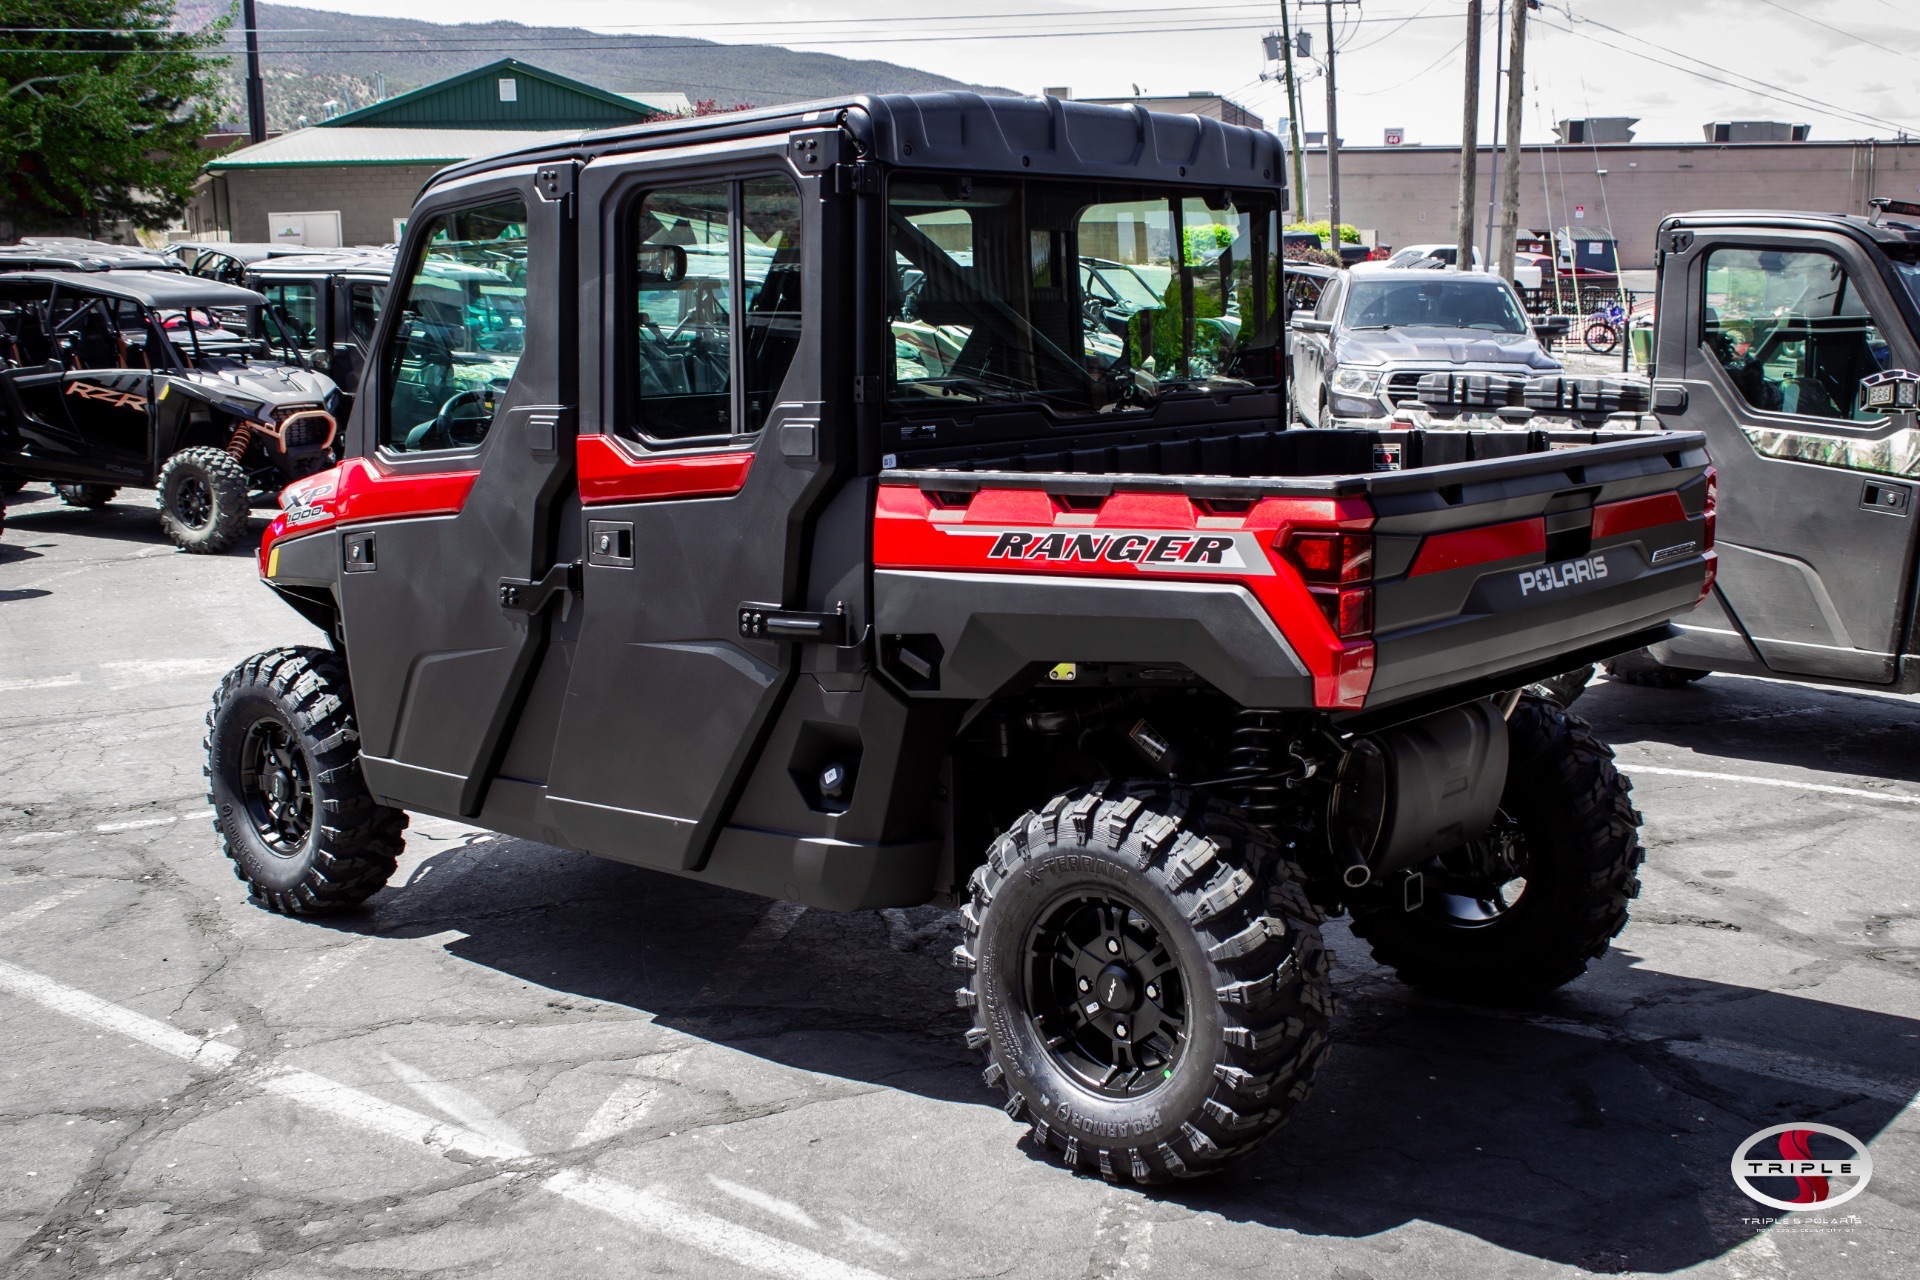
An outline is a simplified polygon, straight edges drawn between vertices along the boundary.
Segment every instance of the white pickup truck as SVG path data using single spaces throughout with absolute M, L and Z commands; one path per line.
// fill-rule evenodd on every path
M 1436 269 L 1454 266 L 1457 260 L 1457 246 L 1452 244 L 1420 244 L 1406 247 L 1396 251 L 1387 261 L 1388 267 L 1420 269 Z M 1541 268 L 1536 264 L 1516 260 L 1512 281 L 1520 290 L 1536 290 L 1542 287 L 1543 279 Z M 1484 269 L 1480 252 L 1476 247 L 1472 252 L 1472 265 L 1475 270 Z

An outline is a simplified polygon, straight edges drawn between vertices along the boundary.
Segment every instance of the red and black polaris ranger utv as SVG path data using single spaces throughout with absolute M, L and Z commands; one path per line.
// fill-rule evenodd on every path
M 458 166 L 435 178 L 414 210 L 339 469 L 292 487 L 260 550 L 262 575 L 331 642 L 253 657 L 222 681 L 208 725 L 210 790 L 227 851 L 260 904 L 297 915 L 354 906 L 393 873 L 408 809 L 772 896 L 843 910 L 944 901 L 959 904 L 967 938 L 955 955 L 987 1080 L 1058 1158 L 1092 1172 L 1145 1182 L 1203 1172 L 1248 1149 L 1287 1120 L 1323 1058 L 1331 997 L 1317 922 L 1338 908 L 1407 979 L 1480 995 L 1547 989 L 1576 977 L 1622 927 L 1642 856 L 1627 784 L 1583 724 L 1519 690 L 1530 681 L 1661 639 L 1712 580 L 1712 477 L 1697 437 L 1546 430 L 1289 431 L 1279 352 L 1281 157 L 1273 136 L 1204 119 L 1048 100 L 941 94 L 854 99 L 640 128 Z M 1086 279 L 1123 269 L 1127 298 L 1088 298 Z M 461 269 L 491 273 L 489 289 L 447 288 Z

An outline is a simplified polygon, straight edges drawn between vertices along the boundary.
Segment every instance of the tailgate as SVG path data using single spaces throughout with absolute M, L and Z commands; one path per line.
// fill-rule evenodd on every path
M 1380 476 L 1368 488 L 1373 510 L 1373 632 L 1375 670 L 1366 705 L 1373 707 L 1524 669 L 1640 632 L 1691 608 L 1706 591 L 1712 572 L 1711 478 L 1703 439 L 1696 434 L 1650 434 L 1644 439 Z

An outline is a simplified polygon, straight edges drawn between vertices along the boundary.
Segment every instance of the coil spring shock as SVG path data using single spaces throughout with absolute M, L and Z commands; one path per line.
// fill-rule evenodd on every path
M 1238 712 L 1230 735 L 1229 776 L 1234 780 L 1229 792 L 1232 799 L 1257 824 L 1271 828 L 1281 817 L 1286 787 L 1281 771 L 1289 758 L 1286 749 L 1286 735 L 1282 714 L 1278 712 L 1243 709 Z
M 243 419 L 236 425 L 223 450 L 236 461 L 243 461 L 245 454 L 251 443 L 254 428 L 251 421 Z

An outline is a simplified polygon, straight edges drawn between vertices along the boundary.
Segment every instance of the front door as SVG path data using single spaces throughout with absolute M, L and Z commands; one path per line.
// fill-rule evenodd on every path
M 808 599 L 802 567 L 808 524 L 827 487 L 833 423 L 824 419 L 818 374 L 824 303 L 816 262 L 831 196 L 819 193 L 821 178 L 791 173 L 782 139 L 754 143 L 729 164 L 671 179 L 618 162 L 588 166 L 583 180 L 584 206 L 608 210 L 591 253 L 583 246 L 583 273 L 601 282 L 599 356 L 604 373 L 578 445 L 586 585 L 546 789 L 568 842 L 608 856 L 672 869 L 696 866 L 793 675 L 797 646 L 742 632 L 743 603 L 830 611 L 834 601 Z M 864 590 L 856 579 L 846 604 L 862 611 Z M 864 564 L 864 547 L 844 548 L 854 564 Z
M 58 383 L 59 407 L 48 402 L 52 383 L 36 384 L 41 403 L 37 426 L 45 429 L 33 452 L 50 460 L 56 451 L 67 454 L 75 475 L 103 483 L 142 484 L 150 482 L 150 431 L 155 380 L 144 359 L 144 323 L 137 306 L 98 296 L 77 295 L 56 288 L 51 305 L 51 336 L 64 369 Z M 142 341 L 129 344 L 124 331 L 135 333 Z M 61 431 L 61 415 L 69 431 Z
M 351 498 L 338 537 L 345 637 L 368 785 L 387 802 L 461 816 L 477 813 L 507 732 L 567 594 L 564 565 L 554 579 L 558 520 L 572 496 L 576 272 L 572 263 L 571 168 L 537 170 L 529 166 L 436 189 L 411 219 L 398 275 L 396 304 L 385 317 L 338 483 Z M 541 579 L 560 588 L 536 600 Z
M 1888 418 L 1859 409 L 1860 379 L 1892 367 L 1920 368 L 1920 357 L 1871 259 L 1852 243 L 1783 232 L 1698 235 L 1682 259 L 1671 253 L 1664 271 L 1686 273 L 1662 283 L 1686 288 L 1684 298 L 1669 287 L 1662 306 L 1684 314 L 1689 328 L 1685 351 L 1686 427 L 1705 430 L 1721 486 L 1718 586 L 1733 617 L 1711 624 L 1740 630 L 1767 667 L 1783 673 L 1891 683 L 1903 641 L 1920 475 L 1915 443 Z M 1695 641 L 1705 657 L 1739 638 L 1708 632 Z M 1688 644 L 1673 645 L 1673 662 L 1685 662 Z

